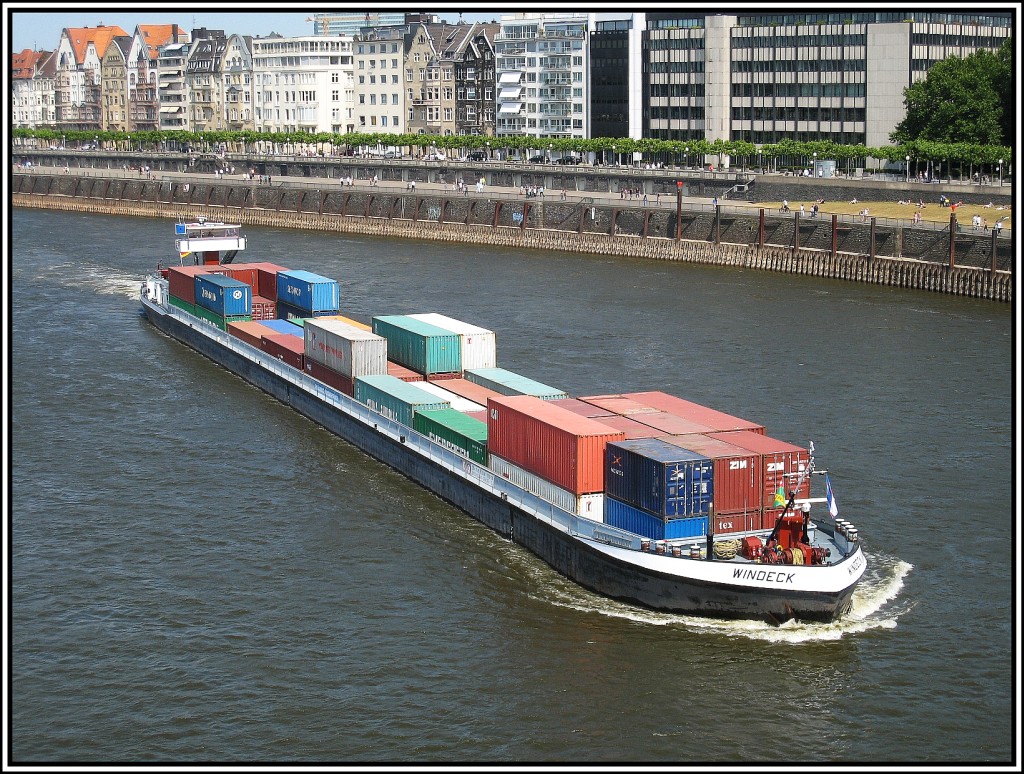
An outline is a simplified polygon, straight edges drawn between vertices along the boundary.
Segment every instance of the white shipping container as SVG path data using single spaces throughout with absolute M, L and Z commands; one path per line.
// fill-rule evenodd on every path
M 335 319 L 307 318 L 303 327 L 305 356 L 325 366 L 350 378 L 387 373 L 387 342 L 385 338 Z
M 460 335 L 461 339 L 462 370 L 477 368 L 491 368 L 496 367 L 496 346 L 495 335 L 492 331 L 437 313 L 419 313 L 406 316 L 428 323 Z
M 486 407 L 473 401 L 469 400 L 458 395 L 441 387 L 436 382 L 418 381 L 410 383 L 445 400 L 449 401 L 453 409 L 463 412 L 473 412 L 486 411 Z
M 590 493 L 577 496 L 572 492 L 557 486 L 551 482 L 491 453 L 488 457 L 488 467 L 494 473 L 559 507 L 572 513 L 600 522 L 604 522 L 604 493 Z

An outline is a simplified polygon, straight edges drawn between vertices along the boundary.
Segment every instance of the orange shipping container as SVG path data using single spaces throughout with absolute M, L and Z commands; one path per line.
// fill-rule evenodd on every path
M 299 370 L 303 370 L 304 352 L 304 341 L 301 337 L 285 334 L 272 333 L 261 336 L 260 346 L 262 350 Z
M 226 323 L 226 329 L 228 333 L 258 348 L 261 348 L 260 340 L 262 336 L 272 332 L 271 330 L 257 321 L 234 321 Z
M 622 397 L 630 398 L 638 403 L 708 426 L 715 432 L 724 431 L 746 430 L 763 434 L 766 428 L 762 425 L 659 391 L 626 393 Z
M 577 495 L 602 492 L 604 484 L 604 457 L 606 444 L 610 441 L 624 440 L 624 434 L 532 395 L 488 397 L 488 451 Z
M 623 431 L 626 440 L 657 437 L 663 435 L 662 431 L 634 420 L 632 416 L 612 415 L 591 418 L 596 422 L 603 424 L 613 429 Z

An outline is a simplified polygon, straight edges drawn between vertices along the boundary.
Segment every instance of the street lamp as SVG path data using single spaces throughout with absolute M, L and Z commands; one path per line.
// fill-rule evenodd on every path
M 763 166 L 762 151 L 759 149 L 757 152 L 759 170 L 762 175 L 764 172 Z
M 1002 165 L 1004 161 L 1001 157 L 998 162 L 998 174 L 999 186 L 1001 187 L 1002 183 L 1001 182 L 1001 171 Z
M 908 184 L 909 182 L 909 177 L 910 171 L 909 167 L 910 157 L 908 154 L 905 158 L 906 164 L 906 180 Z
M 613 143 L 612 147 L 613 153 L 613 165 L 616 166 L 618 165 L 617 152 L 616 147 Z
M 688 144 L 685 148 L 685 164 L 686 168 L 689 168 L 689 161 L 688 157 L 689 153 L 689 147 Z
M 553 151 L 553 143 L 549 143 L 548 158 L 548 163 L 551 163 L 552 159 L 551 160 L 551 155 Z
M 813 152 L 812 172 L 812 176 L 817 177 L 818 170 L 816 166 L 817 152 Z
M 486 148 L 487 159 L 488 161 L 491 159 L 490 150 L 490 143 L 491 142 L 487 141 L 485 142 Z

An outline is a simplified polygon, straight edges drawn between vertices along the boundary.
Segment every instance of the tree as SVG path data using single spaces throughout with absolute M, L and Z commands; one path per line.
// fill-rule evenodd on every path
M 988 145 L 1006 145 L 1013 134 L 1003 134 L 1008 127 L 1012 132 L 1015 107 L 1009 65 L 1008 40 L 998 55 L 986 50 L 980 50 L 964 58 L 952 56 L 934 65 L 923 79 L 904 89 L 904 102 L 907 110 L 906 115 L 890 135 L 890 140 L 898 144 L 920 139 L 949 143 L 974 143 Z

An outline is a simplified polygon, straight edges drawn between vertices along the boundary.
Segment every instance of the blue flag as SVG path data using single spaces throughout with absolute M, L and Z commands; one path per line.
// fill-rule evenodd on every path
M 828 474 L 826 473 L 825 477 L 826 491 L 826 498 L 829 512 L 833 519 L 838 518 L 839 511 L 836 503 Z

